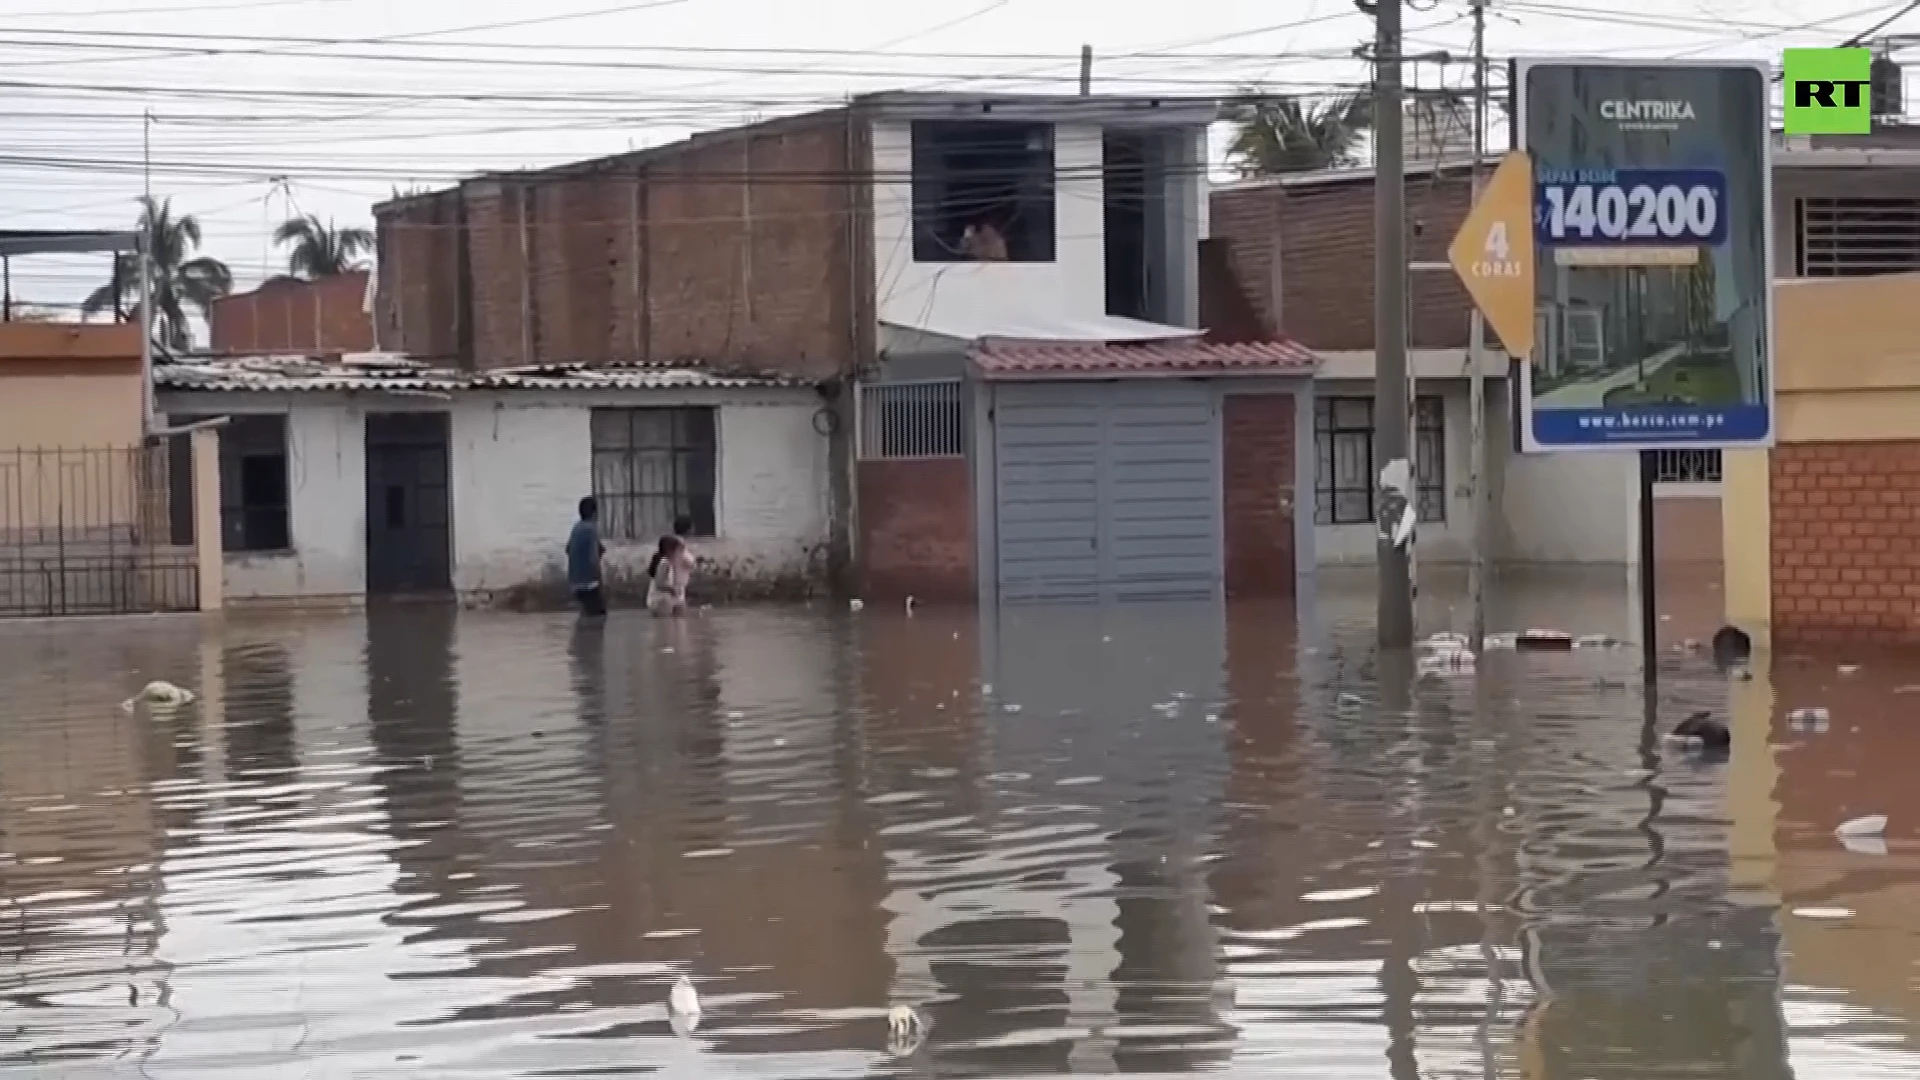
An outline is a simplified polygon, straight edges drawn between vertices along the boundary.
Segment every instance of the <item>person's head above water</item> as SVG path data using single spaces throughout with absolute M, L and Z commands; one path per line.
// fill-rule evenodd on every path
M 590 496 L 581 498 L 577 506 L 580 519 L 584 521 L 590 521 L 597 518 L 598 505 L 596 497 Z
M 693 526 L 693 521 L 691 517 L 686 515 L 682 515 L 675 518 L 672 525 L 672 531 L 675 536 L 684 537 L 691 533 Z

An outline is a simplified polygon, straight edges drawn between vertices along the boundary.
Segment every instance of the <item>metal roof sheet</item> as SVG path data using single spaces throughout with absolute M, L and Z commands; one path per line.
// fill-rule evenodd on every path
M 506 391 L 741 389 L 811 386 L 810 381 L 791 376 L 718 371 L 695 364 L 658 362 L 564 363 L 473 372 L 447 368 L 393 354 L 365 353 L 341 357 L 277 356 L 183 359 L 154 366 L 154 381 L 158 388 L 177 391 L 228 392 L 355 392 L 446 394 L 465 391 Z
M 1288 339 L 1227 343 L 1188 340 L 1120 344 L 989 340 L 976 344 L 969 357 L 985 378 L 1114 377 L 1267 374 L 1312 374 L 1319 366 L 1322 359 L 1303 345 Z

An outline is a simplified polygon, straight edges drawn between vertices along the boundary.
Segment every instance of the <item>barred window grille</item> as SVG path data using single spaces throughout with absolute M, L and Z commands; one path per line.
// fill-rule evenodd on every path
M 961 379 L 910 382 L 866 384 L 861 387 L 861 420 L 860 458 L 868 460 L 965 456 L 965 411 L 963 406 Z
M 1722 480 L 1722 452 L 1717 449 L 1663 449 L 1654 452 L 1654 479 L 1656 483 L 1716 483 Z
M 1375 485 L 1373 399 L 1369 397 L 1319 397 L 1315 403 L 1316 494 L 1315 524 L 1367 524 L 1375 520 Z M 1420 396 L 1414 404 L 1416 422 L 1414 444 L 1417 515 L 1421 523 L 1438 523 L 1446 521 L 1446 490 L 1444 408 L 1440 397 Z
M 690 517 L 692 537 L 716 536 L 715 495 L 717 484 L 717 449 L 715 409 L 703 407 L 682 408 L 597 408 L 591 414 L 593 493 L 599 503 L 604 537 L 621 540 L 652 540 L 669 531 L 677 517 Z
M 1801 198 L 1796 203 L 1797 275 L 1808 277 L 1864 276 L 1920 270 L 1920 198 Z

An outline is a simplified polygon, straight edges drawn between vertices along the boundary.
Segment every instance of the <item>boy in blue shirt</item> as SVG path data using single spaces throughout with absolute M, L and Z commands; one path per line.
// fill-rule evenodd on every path
M 600 539 L 597 523 L 598 506 L 596 498 L 589 496 L 581 499 L 578 506 L 580 518 L 573 526 L 567 541 L 567 574 L 569 586 L 584 616 L 600 616 L 606 613 L 601 570 L 604 546 Z

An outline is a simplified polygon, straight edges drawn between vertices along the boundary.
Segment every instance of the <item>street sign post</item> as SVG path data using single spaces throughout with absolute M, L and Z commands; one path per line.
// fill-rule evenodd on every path
M 1489 536 L 1486 485 L 1485 376 L 1485 328 L 1490 323 L 1510 355 L 1527 356 L 1534 345 L 1535 256 L 1531 161 L 1523 151 L 1508 153 L 1487 183 L 1475 192 L 1476 201 L 1449 247 L 1449 263 L 1475 303 L 1468 353 L 1472 450 L 1471 471 L 1473 549 L 1470 570 L 1473 649 L 1483 649 L 1486 629 L 1485 567 Z
M 1523 358 L 1533 352 L 1535 332 L 1535 254 L 1532 164 L 1525 151 L 1507 153 L 1449 246 L 1449 262 L 1510 355 Z

